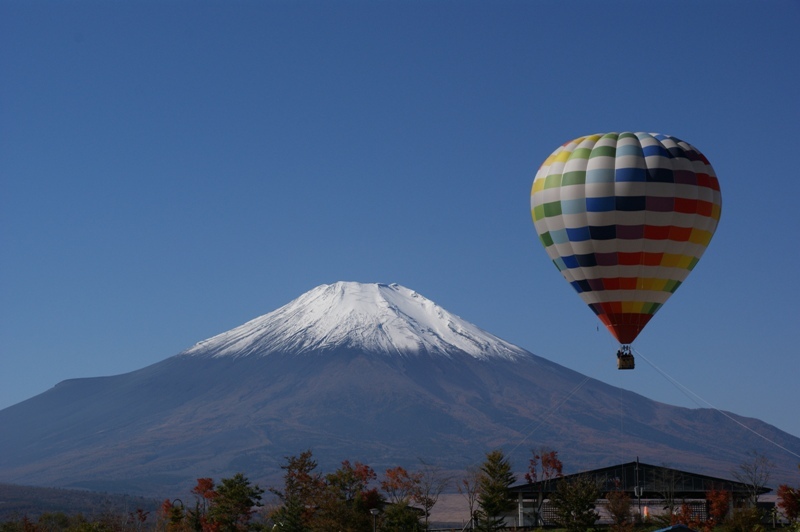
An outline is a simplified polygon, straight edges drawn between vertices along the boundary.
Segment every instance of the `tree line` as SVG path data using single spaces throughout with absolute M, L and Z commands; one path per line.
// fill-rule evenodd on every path
M 455 490 L 465 498 L 469 512 L 465 529 L 483 532 L 499 531 L 507 528 L 504 518 L 516 508 L 517 501 L 512 497 L 511 488 L 517 481 L 511 463 L 500 449 L 487 452 L 482 464 L 468 468 L 461 477 L 450 476 L 439 467 L 420 460 L 419 467 L 412 471 L 399 466 L 388 469 L 379 476 L 368 464 L 346 460 L 333 472 L 321 473 L 310 449 L 297 455 L 285 457 L 282 467 L 282 486 L 270 488 L 266 491 L 240 473 L 216 483 L 210 478 L 200 478 L 190 492 L 193 500 L 167 499 L 152 513 L 141 509 L 122 515 L 106 515 L 93 519 L 56 513 L 43 514 L 36 521 L 24 518 L 0 523 L 0 532 L 242 532 L 250 531 L 313 532 L 415 532 L 429 530 L 431 513 L 443 492 Z M 702 531 L 752 532 L 760 529 L 760 517 L 755 506 L 759 490 L 768 480 L 768 462 L 757 453 L 752 461 L 742 464 L 736 476 L 753 487 L 751 505 L 730 512 L 731 493 L 712 489 L 706 493 L 708 517 L 700 521 L 686 504 L 668 504 L 666 513 L 645 523 L 633 512 L 631 497 L 618 486 L 604 493 L 589 476 L 564 477 L 562 464 L 557 451 L 543 447 L 532 451 L 524 478 L 539 488 L 534 501 L 535 526 L 543 526 L 542 509 L 546 499 L 551 519 L 568 532 L 593 530 L 599 517 L 596 506 L 598 499 L 606 499 L 605 507 L 613 523 L 606 528 L 615 532 L 644 531 L 675 524 L 683 524 Z M 778 506 L 795 531 L 800 532 L 800 489 L 782 484 L 778 490 Z M 274 501 L 265 507 L 263 500 L 268 491 Z

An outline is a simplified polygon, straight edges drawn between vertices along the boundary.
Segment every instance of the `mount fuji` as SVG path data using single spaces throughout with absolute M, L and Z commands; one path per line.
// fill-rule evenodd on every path
M 57 487 L 73 487 L 147 495 L 183 493 L 200 477 L 224 477 L 240 471 L 264 485 L 277 483 L 285 457 L 311 449 L 323 472 L 333 471 L 345 459 L 367 463 L 379 472 L 398 465 L 414 469 L 421 459 L 454 472 L 482 462 L 486 451 L 502 447 L 518 470 L 524 470 L 532 448 L 545 445 L 558 451 L 568 473 L 634 459 L 725 477 L 755 449 L 771 458 L 778 471 L 794 472 L 796 459 L 769 446 L 764 437 L 787 449 L 800 449 L 800 439 L 758 420 L 710 410 L 673 407 L 594 380 L 517 347 L 452 314 L 416 292 L 402 286 L 341 282 L 317 287 L 279 309 L 199 343 L 166 360 L 123 375 L 68 380 L 35 397 L 0 411 L 0 482 Z

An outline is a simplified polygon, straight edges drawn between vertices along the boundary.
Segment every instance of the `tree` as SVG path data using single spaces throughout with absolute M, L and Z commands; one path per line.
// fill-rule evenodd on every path
M 428 528 L 428 520 L 432 509 L 437 502 L 439 497 L 451 482 L 451 478 L 443 473 L 440 467 L 429 464 L 422 460 L 419 461 L 423 464 L 421 470 L 417 473 L 418 479 L 418 490 L 414 500 L 423 507 L 424 515 L 425 530 Z
M 510 487 L 516 480 L 515 476 L 512 471 L 510 463 L 501 450 L 494 450 L 486 454 L 486 460 L 481 466 L 477 501 L 480 509 L 478 513 L 478 529 L 482 531 L 493 531 L 503 529 L 503 518 L 502 514 L 514 508 L 514 502 L 510 494 Z
M 250 481 L 241 473 L 237 473 L 233 477 L 222 479 L 220 484 L 215 490 L 217 495 L 213 498 L 207 514 L 208 525 L 203 527 L 211 532 L 233 532 L 247 530 L 255 507 L 260 506 L 263 490 L 257 485 L 251 485 Z
M 398 466 L 394 468 L 387 469 L 384 478 L 381 482 L 381 489 L 387 494 L 388 500 L 391 504 L 404 502 L 407 503 L 418 496 L 420 479 L 418 474 L 410 474 L 404 467 Z
M 196 498 L 194 511 L 188 511 L 186 516 L 189 521 L 188 526 L 191 530 L 200 531 L 209 524 L 206 515 L 209 507 L 218 493 L 214 489 L 214 481 L 210 478 L 199 478 L 196 485 L 191 491 Z
M 381 532 L 415 532 L 421 529 L 419 521 L 419 512 L 409 505 L 407 501 L 400 501 L 386 506 L 381 519 L 381 523 L 379 528 Z
M 320 502 L 318 517 L 315 521 L 314 530 L 326 531 L 335 530 L 343 532 L 372 530 L 372 518 L 368 510 L 380 508 L 383 504 L 383 499 L 376 488 L 371 488 L 369 484 L 378 478 L 372 468 L 359 462 L 352 464 L 346 459 L 339 469 L 325 476 L 326 488 L 324 496 Z
M 538 488 L 537 505 L 535 513 L 535 524 L 540 525 L 544 525 L 544 521 L 541 517 L 541 511 L 544 501 L 544 493 L 548 490 L 550 483 L 553 479 L 563 477 L 563 464 L 558 458 L 558 452 L 542 446 L 538 451 L 532 450 L 532 457 L 529 461 L 529 468 L 525 475 L 526 481 L 532 484 L 539 482 Z
M 132 526 L 137 532 L 141 531 L 148 518 L 150 512 L 144 510 L 138 507 L 135 512 L 129 512 L 128 515 L 127 524 Z M 39 529 L 44 532 L 44 528 L 40 524 Z M 41 517 L 40 522 L 41 524 Z
M 469 508 L 470 522 L 474 530 L 475 512 L 475 508 L 480 486 L 480 468 L 473 466 L 468 466 L 464 475 L 457 484 L 457 489 L 458 493 L 465 497 Z
M 596 501 L 600 494 L 597 485 L 590 477 L 580 476 L 571 480 L 561 479 L 556 485 L 556 489 L 551 496 L 551 502 L 556 516 L 555 521 L 569 532 L 584 532 L 592 528 L 600 515 L 595 511 Z
M 271 514 L 272 519 L 281 525 L 281 531 L 294 532 L 300 532 L 310 530 L 315 516 L 316 507 L 325 489 L 325 484 L 320 474 L 316 472 L 317 463 L 313 458 L 311 450 L 307 450 L 298 456 L 285 457 L 286 463 L 280 467 L 284 470 L 284 487 L 282 491 L 271 487 L 270 491 L 278 497 L 282 503 L 280 507 Z
M 706 492 L 706 498 L 708 506 L 708 512 L 712 527 L 722 524 L 729 512 L 732 496 L 730 491 L 718 489 L 711 489 Z
M 724 528 L 726 532 L 764 532 L 765 528 L 760 524 L 761 518 L 760 513 L 756 507 L 735 508 L 732 515 L 727 521 Z
M 654 518 L 654 521 L 664 526 L 668 526 L 674 524 L 674 518 L 678 504 L 676 500 L 676 495 L 677 487 L 683 480 L 683 473 L 663 465 L 655 472 L 654 483 L 654 488 L 661 496 L 664 502 L 665 513 Z
M 168 498 L 162 502 L 159 512 L 159 519 L 164 525 L 165 532 L 176 532 L 186 530 L 187 528 L 184 520 L 186 516 L 182 500 L 180 505 L 173 504 L 179 500 L 172 501 Z
M 794 524 L 800 517 L 800 487 L 794 488 L 786 484 L 781 484 L 778 488 L 777 495 L 778 501 L 777 505 L 782 511 L 784 515 L 791 524 Z M 798 465 L 798 469 L 800 469 L 800 465 Z
M 748 501 L 750 506 L 756 506 L 760 493 L 769 480 L 774 465 L 767 457 L 756 450 L 753 450 L 748 453 L 748 459 L 740 464 L 738 468 L 733 470 L 732 474 L 737 481 L 745 485 L 748 491 Z
M 633 522 L 631 512 L 631 499 L 628 493 L 621 489 L 620 483 L 617 479 L 615 483 L 615 489 L 605 495 L 608 502 L 607 508 L 612 520 L 612 524 L 610 528 L 613 532 L 631 532 L 633 529 Z
M 417 530 L 419 526 L 418 513 L 410 506 L 410 502 L 419 498 L 419 486 L 420 478 L 419 474 L 408 472 L 404 467 L 398 466 L 386 470 L 384 478 L 381 482 L 381 490 L 387 494 L 389 504 L 384 510 L 381 529 L 389 531 Z
M 786 484 L 781 484 L 778 488 L 777 494 L 778 500 L 778 506 L 782 511 L 787 520 L 792 524 L 796 522 L 800 516 L 800 489 L 791 487 Z

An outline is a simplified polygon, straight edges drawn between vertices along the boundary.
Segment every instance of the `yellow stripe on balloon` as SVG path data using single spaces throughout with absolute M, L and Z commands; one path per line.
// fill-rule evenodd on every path
M 556 154 L 554 160 L 553 158 L 553 162 L 565 162 L 568 160 L 571 153 L 571 150 L 563 150 Z
M 660 266 L 669 267 L 678 267 L 679 262 L 683 256 L 679 254 L 664 253 L 661 261 Z
M 710 242 L 713 235 L 714 234 L 708 231 L 696 228 L 693 228 L 689 240 L 692 243 L 707 246 Z
M 721 212 L 721 205 L 717 203 L 714 203 L 712 207 L 712 211 L 711 216 L 714 220 L 718 221 L 720 220 Z
M 623 313 L 642 313 L 643 307 L 644 309 L 645 302 L 637 301 L 622 301 L 621 304 Z

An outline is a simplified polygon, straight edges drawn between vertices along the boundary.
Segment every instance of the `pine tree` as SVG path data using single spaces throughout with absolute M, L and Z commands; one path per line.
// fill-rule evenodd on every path
M 578 477 L 571 480 L 562 479 L 557 484 L 555 492 L 551 495 L 551 503 L 556 515 L 556 522 L 570 532 L 584 532 L 591 529 L 599 516 L 595 510 L 596 500 L 600 494 L 597 486 L 590 477 Z
M 217 496 L 213 498 L 213 502 L 208 511 L 208 520 L 212 528 L 221 532 L 235 532 L 247 529 L 255 507 L 260 506 L 263 490 L 256 485 L 251 485 L 249 480 L 242 473 L 238 473 L 231 478 L 223 479 L 216 489 Z
M 478 530 L 488 532 L 503 529 L 503 514 L 514 508 L 514 502 L 510 493 L 510 488 L 516 480 L 515 476 L 512 471 L 510 463 L 501 450 L 494 450 L 486 454 L 486 461 L 482 464 L 479 479 L 478 504 Z

